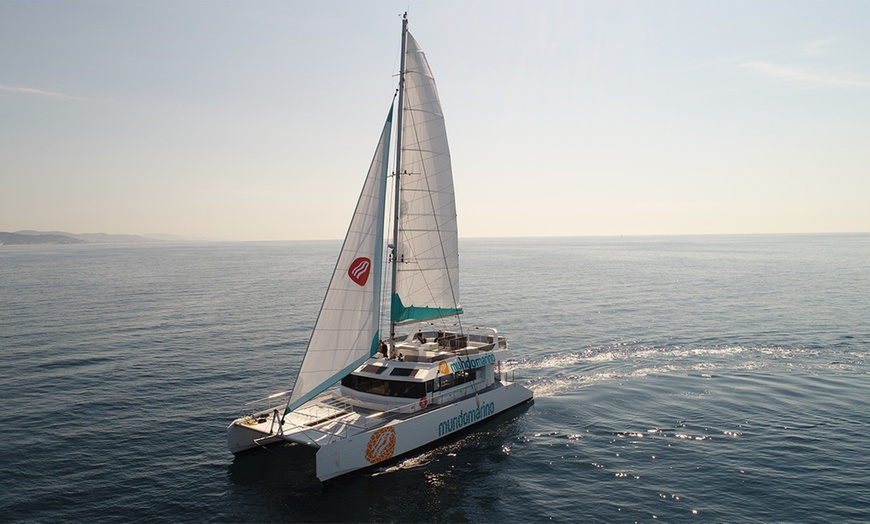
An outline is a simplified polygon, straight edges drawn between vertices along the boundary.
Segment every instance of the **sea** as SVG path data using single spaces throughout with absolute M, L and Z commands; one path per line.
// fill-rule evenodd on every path
M 464 322 L 495 327 L 507 337 L 514 356 L 507 366 L 509 376 L 534 390 L 534 402 L 488 420 L 416 454 L 323 485 L 315 479 L 311 452 L 287 444 L 235 457 L 226 450 L 226 427 L 250 402 L 291 387 L 341 244 L 336 241 L 304 242 L 22 246 L 0 246 L 0 414 L 0 522 L 501 522 L 869 522 L 870 510 L 870 234 L 797 235 L 461 239 L 461 287 Z

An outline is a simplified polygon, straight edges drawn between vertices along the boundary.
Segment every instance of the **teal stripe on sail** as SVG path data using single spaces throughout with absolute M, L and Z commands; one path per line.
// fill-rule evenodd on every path
M 394 323 L 404 323 L 412 321 L 419 321 L 433 319 L 463 313 L 462 308 L 442 308 L 413 306 L 404 306 L 398 294 L 393 294 L 391 301 L 391 318 Z
M 287 405 L 284 414 L 288 414 L 325 391 L 331 387 L 358 367 L 370 357 L 367 355 L 360 358 L 335 374 L 331 377 L 323 382 L 317 387 Z
M 373 356 L 379 351 L 380 347 L 380 338 L 379 331 L 376 331 L 376 332 L 373 338 L 370 352 L 370 356 Z
M 320 386 L 286 406 L 284 414 L 288 414 L 325 391 L 331 387 L 361 365 L 378 351 L 380 343 L 379 331 L 374 335 L 369 356 L 363 357 L 353 363 L 340 371 L 324 382 Z

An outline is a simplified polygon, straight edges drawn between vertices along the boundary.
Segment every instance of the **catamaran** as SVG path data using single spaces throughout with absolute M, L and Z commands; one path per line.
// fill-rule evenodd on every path
M 533 399 L 533 392 L 510 378 L 502 363 L 511 356 L 506 338 L 493 328 L 467 325 L 460 320 L 458 238 L 451 162 L 440 100 L 428 62 L 415 39 L 408 32 L 407 13 L 402 18 L 402 45 L 398 85 L 293 389 L 258 401 L 261 407 L 233 421 L 228 428 L 228 450 L 237 453 L 279 442 L 290 442 L 315 448 L 316 477 L 323 481 L 363 469 L 413 451 Z

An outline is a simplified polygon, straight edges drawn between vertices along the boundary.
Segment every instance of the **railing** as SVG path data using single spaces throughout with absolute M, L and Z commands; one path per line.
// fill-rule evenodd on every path
M 344 439 L 348 438 L 351 429 L 366 431 L 382 426 L 386 424 L 398 416 L 411 414 L 422 409 L 419 405 L 419 401 L 415 401 L 410 403 L 398 406 L 394 408 L 371 415 L 362 414 L 353 409 L 353 405 L 335 398 L 334 402 L 341 402 L 350 407 L 346 414 L 355 413 L 360 417 L 351 421 L 337 421 L 340 426 L 331 431 L 320 429 L 319 431 L 328 434 L 333 438 Z
M 467 349 L 470 342 L 484 343 L 484 347 L 477 348 L 478 350 L 485 351 L 491 350 L 496 346 L 501 349 L 505 349 L 508 347 L 505 337 L 499 335 L 497 329 L 483 326 L 463 326 L 460 333 L 453 331 L 459 327 L 455 324 L 434 322 L 422 322 L 421 325 L 428 325 L 443 331 L 448 335 L 443 338 L 445 338 L 443 346 L 452 349 Z M 403 342 L 412 343 L 416 332 L 412 330 Z M 434 337 L 437 332 L 428 330 L 423 333 L 428 337 Z M 492 347 L 485 346 L 492 343 Z
M 269 412 L 278 407 L 287 404 L 288 396 L 288 392 L 285 391 L 271 395 L 267 397 L 248 402 L 244 404 L 242 416 L 249 416 L 253 417 L 259 414 L 263 414 Z

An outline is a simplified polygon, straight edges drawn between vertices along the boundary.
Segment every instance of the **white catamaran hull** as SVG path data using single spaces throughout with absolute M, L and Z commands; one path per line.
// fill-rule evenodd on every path
M 462 401 L 427 411 L 408 419 L 397 421 L 374 430 L 334 442 L 319 449 L 316 456 L 317 476 L 322 482 L 391 459 L 427 445 L 462 429 L 482 421 L 532 399 L 532 392 L 516 383 Z
M 373 425 L 370 429 L 344 435 L 328 434 L 315 429 L 286 428 L 281 432 L 274 431 L 271 422 L 254 425 L 246 424 L 245 419 L 237 419 L 228 428 L 228 448 L 235 453 L 283 441 L 289 441 L 317 448 L 316 457 L 316 468 L 318 480 L 324 481 L 373 466 L 430 444 L 531 400 L 533 396 L 531 391 L 519 384 L 509 383 L 464 400 L 441 406 L 432 406 L 409 417 L 398 417 L 381 424 Z

